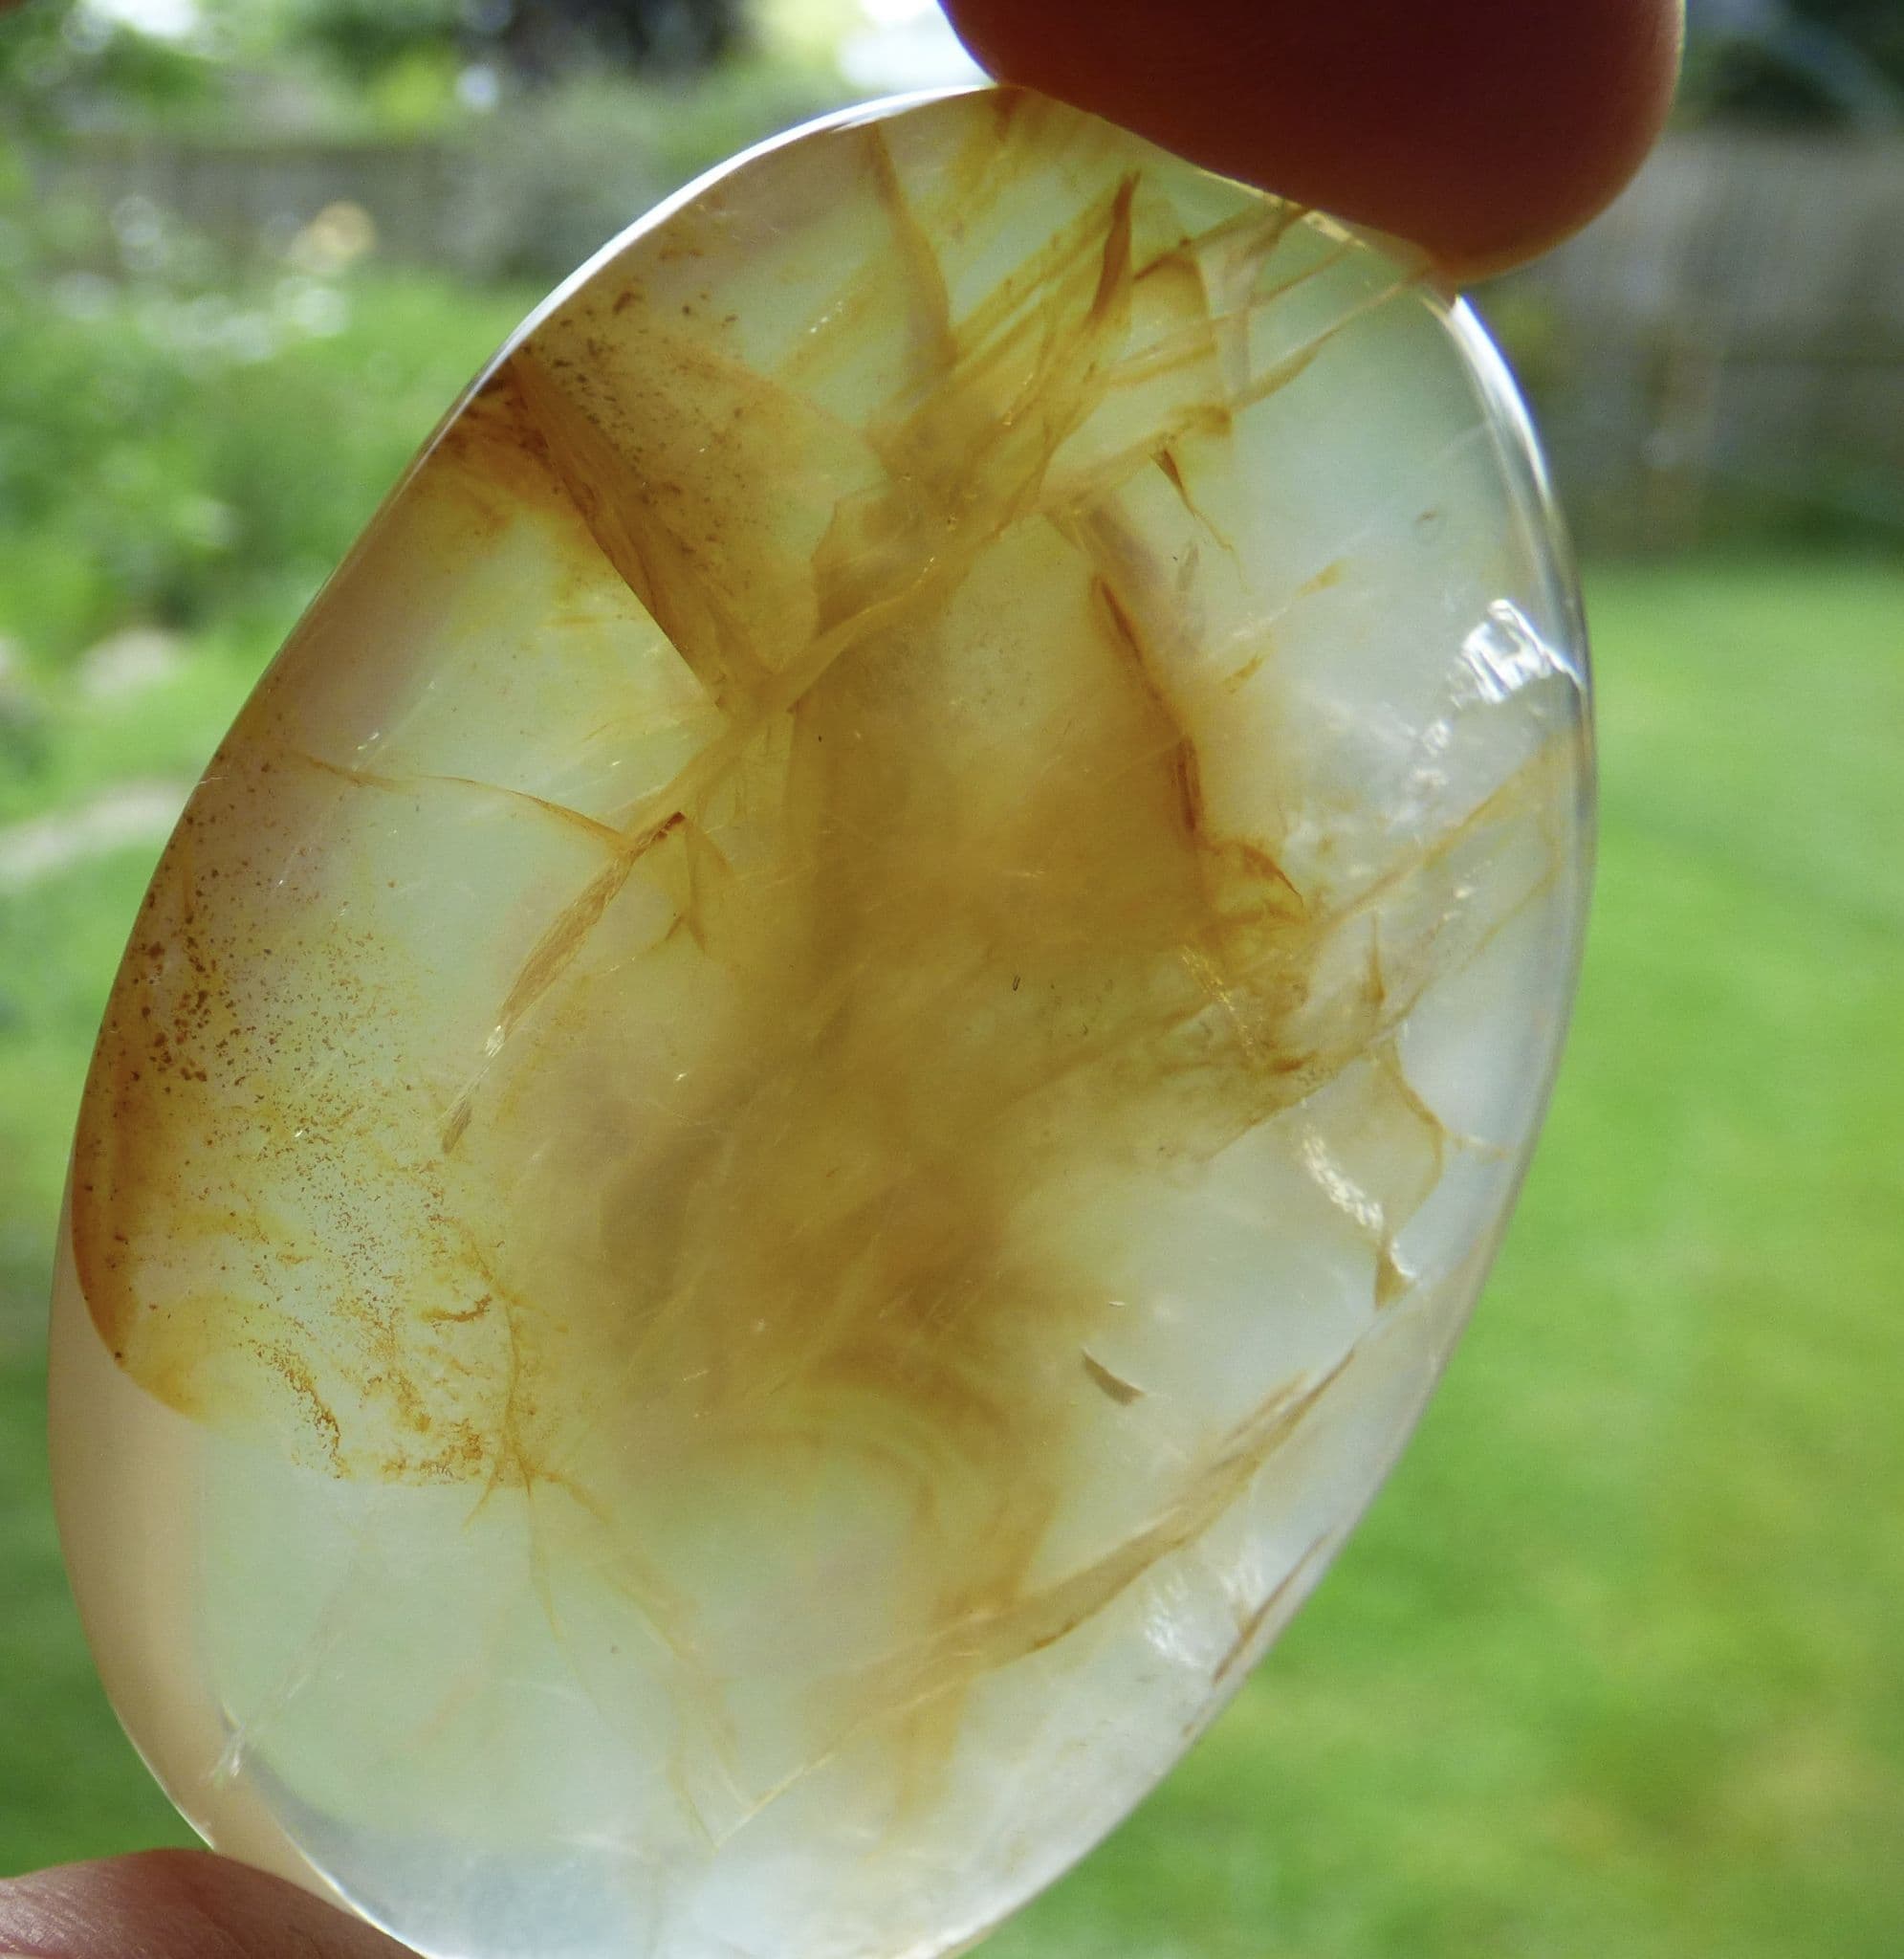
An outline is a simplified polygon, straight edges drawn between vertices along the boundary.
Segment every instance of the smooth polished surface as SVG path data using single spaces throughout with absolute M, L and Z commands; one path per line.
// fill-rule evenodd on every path
M 1589 757 L 1578 617 L 1514 396 L 1473 322 L 1368 244 L 1040 99 L 999 90 L 868 113 L 756 152 L 641 225 L 541 310 L 445 428 L 301 626 L 212 763 L 159 870 L 112 999 L 80 1124 L 54 1347 L 56 1477 L 70 1564 L 109 1690 L 167 1789 L 219 1846 L 338 1893 L 428 1954 L 894 1959 L 968 1942 L 1084 1850 L 1169 1767 L 1313 1584 L 1403 1441 L 1477 1290 L 1532 1143 L 1571 992 L 1587 867 Z

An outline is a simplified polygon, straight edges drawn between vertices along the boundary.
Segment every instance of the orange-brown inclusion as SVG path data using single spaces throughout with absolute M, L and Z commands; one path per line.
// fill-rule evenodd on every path
M 687 1541 L 734 1492 L 876 1482 L 904 1510 L 887 1580 L 925 1631 L 873 1683 L 888 1709 L 1060 1637 L 1220 1514 L 1327 1381 L 1291 1380 L 1187 1466 L 1171 1499 L 1067 1577 L 1032 1579 L 1083 1424 L 1136 1419 L 1147 1394 L 1093 1354 L 1119 1286 L 1094 1263 L 1094 1210 L 1184 1182 L 1255 1127 L 1355 1070 L 1382 1182 L 1369 1237 L 1385 1299 L 1404 1285 L 1389 1245 L 1439 1174 L 1445 1136 L 1400 1072 L 1392 1036 L 1442 957 L 1433 933 L 1344 957 L 1382 891 L 1331 910 L 1283 873 L 1279 836 L 1227 831 L 1209 805 L 1203 756 L 1215 715 L 1275 652 L 1268 639 L 1201 695 L 1182 680 L 1193 563 L 1162 553 L 1133 514 L 1132 484 L 1167 482 L 1196 552 L 1228 548 L 1211 519 L 1237 414 L 1299 375 L 1332 325 L 1273 373 L 1238 379 L 1211 265 L 1265 305 L 1297 214 L 1265 200 L 1193 237 L 1136 169 L 954 313 L 932 240 L 1036 163 L 1060 113 L 1005 94 L 976 122 L 935 210 L 913 209 L 877 125 L 826 138 L 885 213 L 886 234 L 822 312 L 827 331 L 751 366 L 719 290 L 664 309 L 655 295 L 725 219 L 718 196 L 634 246 L 516 346 L 460 412 L 317 610 L 220 752 L 162 865 L 111 1002 L 77 1143 L 73 1234 L 98 1330 L 130 1376 L 183 1414 L 346 1477 L 560 1492 L 595 1523 L 603 1566 L 685 1651 Z M 473 565 L 525 530 L 558 556 L 570 594 L 608 591 L 657 627 L 700 702 L 684 756 L 624 805 L 585 807 L 456 770 L 407 771 L 361 753 L 371 700 L 406 655 L 368 623 L 399 550 Z M 465 937 L 418 986 L 388 869 L 409 823 L 517 838 L 552 869 L 491 911 L 481 853 L 469 856 Z M 1547 791 L 1530 776 L 1383 877 L 1446 881 Z M 864 427 L 843 432 L 826 390 L 875 358 L 890 371 Z M 454 1067 L 424 1037 L 481 995 Z M 560 698 L 510 704 L 563 726 Z

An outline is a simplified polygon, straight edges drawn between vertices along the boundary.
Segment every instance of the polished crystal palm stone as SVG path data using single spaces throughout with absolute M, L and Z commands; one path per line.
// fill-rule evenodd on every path
M 537 313 L 438 434 L 306 618 L 216 756 L 164 856 L 114 990 L 78 1128 L 53 1380 L 61 1521 L 98 1663 L 133 1735 L 186 1813 L 217 1845 L 341 1897 L 427 1953 L 465 1959 L 930 1959 L 994 1925 L 1110 1827 L 1188 1746 L 1315 1582 L 1405 1438 L 1475 1296 L 1530 1151 L 1573 984 L 1587 852 L 1588 736 L 1579 622 L 1521 410 L 1484 338 L 1408 260 L 1037 97 L 995 90 L 839 119 L 739 161 L 639 225 Z

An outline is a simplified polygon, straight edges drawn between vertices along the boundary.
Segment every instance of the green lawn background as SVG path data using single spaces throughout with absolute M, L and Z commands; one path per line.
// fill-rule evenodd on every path
M 1603 837 L 1598 897 L 1576 1029 L 1543 1152 L 1475 1328 L 1402 1466 L 1314 1601 L 1212 1734 L 1126 1828 L 995 1942 L 998 1959 L 1896 1959 L 1904 1937 L 1904 568 L 1829 560 L 1597 570 L 1588 582 L 1602 692 Z M 138 845 L 0 888 L 0 1871 L 186 1838 L 114 1728 L 80 1645 L 49 1520 L 41 1402 L 43 1277 L 63 1152 L 92 1028 L 155 848 Z M 229 717 L 257 663 L 255 637 L 209 630 L 187 639 L 176 668 L 136 692 L 95 696 L 73 669 L 38 680 L 31 717 L 0 718 L 0 833 L 130 781 L 189 777 Z M 505 320 L 475 306 L 437 352 L 444 398 Z

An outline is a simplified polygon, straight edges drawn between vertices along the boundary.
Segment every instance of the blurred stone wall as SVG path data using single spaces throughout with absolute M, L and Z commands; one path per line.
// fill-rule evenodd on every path
M 1577 526 L 1587 540 L 1611 547 L 1674 549 L 1705 539 L 1797 529 L 1818 536 L 1871 533 L 1904 539 L 1904 139 L 1836 140 L 1711 134 L 1668 142 L 1611 210 L 1540 266 L 1483 290 L 1477 298 L 1521 369 Z

